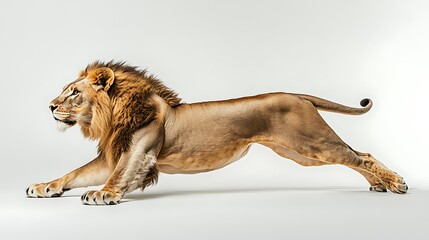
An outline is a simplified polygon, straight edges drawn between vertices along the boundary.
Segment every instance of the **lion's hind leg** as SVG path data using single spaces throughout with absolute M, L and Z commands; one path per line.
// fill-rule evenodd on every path
M 290 149 L 281 145 L 273 143 L 261 143 L 261 144 L 270 148 L 276 153 L 281 156 L 288 159 L 292 160 L 299 164 L 303 166 L 319 166 L 328 164 L 330 163 L 320 161 L 315 159 L 312 159 L 305 157 Z
M 340 164 L 351 168 L 363 174 L 364 176 L 376 190 L 382 191 L 384 186 L 391 191 L 397 193 L 405 193 L 407 190 L 407 186 L 401 177 L 387 168 L 377 160 L 370 155 L 361 153 L 353 150 L 333 131 L 320 115 L 315 107 L 309 102 L 303 101 L 297 103 L 291 107 L 284 113 L 273 118 L 271 135 L 267 139 L 274 143 L 285 147 L 308 159 L 313 159 L 316 161 L 303 161 L 307 164 L 319 165 L 330 164 Z
M 403 178 L 398 174 L 397 173 L 392 171 L 385 166 L 385 165 L 368 153 L 362 153 L 357 151 L 350 148 L 358 156 L 362 159 L 368 163 L 373 164 L 375 164 L 376 168 L 374 169 L 379 169 L 378 172 L 379 172 L 385 176 L 387 176 L 391 178 L 396 179 L 396 181 L 390 181 L 385 182 L 384 183 L 382 179 L 380 179 L 382 185 L 386 187 L 393 192 L 398 193 L 406 193 L 408 189 L 408 187 L 405 182 Z M 378 191 L 377 189 L 373 189 L 369 189 L 373 191 Z M 376 187 L 378 186 L 373 186 Z
M 320 150 L 316 152 L 307 153 L 304 151 L 299 152 L 301 155 L 309 157 L 310 156 L 315 158 L 322 162 L 325 162 L 331 164 L 340 164 L 351 168 L 359 172 L 368 180 L 372 187 L 369 190 L 382 191 L 384 187 L 395 193 L 407 193 L 408 188 L 402 177 L 397 174 L 386 167 L 370 155 L 359 155 L 345 144 L 341 144 L 337 142 L 330 143 L 326 142 L 322 145 L 313 146 L 313 148 L 317 148 Z M 301 147 L 300 150 L 305 149 Z
M 294 151 L 280 145 L 272 143 L 264 143 L 262 144 L 270 148 L 279 155 L 283 157 L 294 161 L 299 164 L 303 166 L 316 166 L 329 165 L 330 163 L 308 158 L 301 155 Z M 373 174 L 355 167 L 350 167 L 359 173 L 369 182 L 370 186 L 370 191 L 385 192 L 387 191 L 381 180 Z
M 358 172 L 367 180 L 370 185 L 370 186 L 369 190 L 375 192 L 386 192 L 387 190 L 387 189 L 382 180 L 375 175 L 371 173 L 358 168 L 352 167 L 350 168 Z

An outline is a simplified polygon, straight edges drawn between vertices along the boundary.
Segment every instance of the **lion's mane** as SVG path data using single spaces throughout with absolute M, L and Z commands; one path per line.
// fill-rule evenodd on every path
M 111 61 L 106 63 L 98 61 L 89 65 L 81 72 L 80 77 L 88 77 L 96 70 L 103 67 L 109 68 L 114 71 L 115 78 L 114 83 L 104 95 L 95 96 L 95 100 L 92 104 L 92 119 L 89 127 L 81 127 L 84 136 L 94 139 L 100 139 L 98 148 L 99 154 L 103 154 L 111 167 L 115 166 L 121 155 L 129 149 L 133 134 L 136 130 L 140 129 L 155 119 L 157 110 L 155 106 L 149 99 L 152 94 L 156 94 L 165 100 L 171 107 L 175 107 L 181 104 L 181 99 L 177 97 L 176 93 L 168 88 L 159 80 L 155 76 L 148 74 L 146 70 L 141 70 L 136 67 L 127 65 L 123 62 L 115 62 Z M 146 179 L 142 182 L 142 188 L 152 184 L 156 183 L 158 176 L 158 168 L 155 166 L 148 171 Z

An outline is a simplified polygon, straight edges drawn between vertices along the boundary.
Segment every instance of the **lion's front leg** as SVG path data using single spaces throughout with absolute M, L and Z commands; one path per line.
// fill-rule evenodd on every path
M 59 184 L 58 183 L 58 179 L 47 183 L 43 183 L 35 184 L 32 185 L 26 189 L 26 193 L 28 197 L 41 198 L 49 198 L 58 197 L 62 196 L 64 192 L 69 190 L 71 189 L 64 188 Z
M 102 156 L 99 156 L 93 160 L 85 165 L 67 174 L 61 178 L 52 181 L 47 183 L 41 183 L 32 185 L 26 189 L 26 193 L 28 197 L 40 197 L 42 198 L 59 197 L 66 191 L 75 188 L 83 187 L 100 185 L 106 182 L 113 170 L 109 167 L 105 160 Z
M 99 191 L 89 191 L 84 194 L 81 199 L 83 204 L 88 205 L 111 205 L 118 204 L 125 194 L 134 190 L 142 185 L 145 178 L 153 167 L 155 167 L 158 154 L 162 146 L 163 138 L 163 129 L 157 127 L 157 123 L 152 123 L 152 124 L 136 132 L 133 136 L 132 144 L 127 152 L 122 154 L 114 171 L 103 188 Z
M 156 163 L 156 157 L 150 154 L 136 154 L 137 156 L 133 156 L 126 160 L 121 159 L 123 164 L 118 164 L 116 169 L 103 188 L 98 191 L 89 191 L 82 195 L 81 199 L 83 204 L 88 205 L 113 205 L 118 204 L 125 194 L 134 190 L 142 184 L 143 180 L 152 167 L 154 167 Z

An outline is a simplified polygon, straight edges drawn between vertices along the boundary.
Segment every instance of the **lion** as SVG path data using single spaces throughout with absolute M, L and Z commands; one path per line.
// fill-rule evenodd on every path
M 77 79 L 64 87 L 60 95 L 51 102 L 49 106 L 54 118 L 62 131 L 79 124 L 82 134 L 87 138 L 98 141 L 98 156 L 87 164 L 51 182 L 35 184 L 26 189 L 27 197 L 60 197 L 65 191 L 75 188 L 104 185 L 99 191 L 88 191 L 80 197 L 84 205 L 117 205 L 125 195 L 138 188 L 143 189 L 158 182 L 158 173 L 177 174 L 191 174 L 211 171 L 225 167 L 246 155 L 251 145 L 257 143 L 272 149 L 276 153 L 303 166 L 318 166 L 332 164 L 341 164 L 358 172 L 369 182 L 371 191 L 382 192 L 407 193 L 408 187 L 402 177 L 389 169 L 370 154 L 354 150 L 339 137 L 321 117 L 317 110 L 354 115 L 364 114 L 370 110 L 373 104 L 370 99 L 364 99 L 360 102 L 361 108 L 349 107 L 310 95 L 278 92 L 227 100 L 187 104 L 182 102 L 178 95 L 145 70 L 119 62 L 106 62 L 96 61 L 81 71 Z

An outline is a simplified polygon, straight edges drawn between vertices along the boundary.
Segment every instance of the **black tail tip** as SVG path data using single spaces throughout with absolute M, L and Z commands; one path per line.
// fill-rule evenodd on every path
M 364 98 L 366 99 L 364 99 L 360 101 L 360 105 L 363 107 L 365 107 L 370 103 L 370 99 Z

